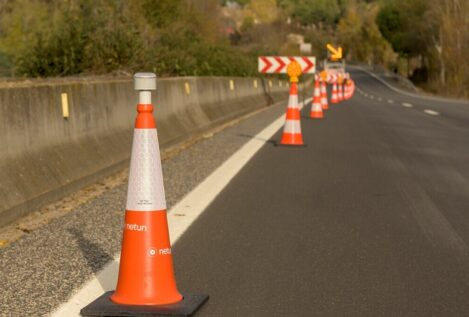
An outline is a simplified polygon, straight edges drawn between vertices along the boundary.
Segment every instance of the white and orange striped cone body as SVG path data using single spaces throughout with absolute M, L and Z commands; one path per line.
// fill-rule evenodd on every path
M 324 116 L 321 103 L 321 97 L 319 81 L 317 78 L 315 81 L 314 89 L 313 100 L 310 113 L 310 117 L 314 119 L 322 119 Z
M 352 98 L 353 94 L 353 85 L 351 80 L 349 80 L 348 83 L 348 99 Z
M 351 84 L 350 91 L 351 97 L 353 97 L 355 90 L 356 87 L 354 81 L 352 80 L 350 80 Z
M 343 91 L 343 86 L 344 85 L 340 84 L 338 86 L 338 91 L 337 93 L 338 97 L 338 101 L 341 102 L 344 100 Z
M 331 103 L 336 104 L 339 102 L 338 97 L 337 87 L 337 83 L 333 83 L 333 86 L 331 96 Z
M 353 80 L 349 79 L 347 81 L 347 99 L 353 98 L 352 97 L 354 93 L 354 87 L 353 87 L 354 85 Z
M 291 84 L 287 110 L 286 113 L 286 118 L 283 132 L 280 144 L 283 145 L 302 146 L 303 142 L 300 119 L 300 108 L 298 102 L 298 88 L 296 82 L 292 82 Z
M 137 108 L 138 114 L 136 119 L 131 156 L 123 237 L 118 281 L 115 293 L 110 297 L 113 302 L 126 305 L 160 305 L 171 304 L 181 301 L 183 298 L 176 288 L 167 220 L 166 204 L 156 124 L 152 113 L 153 109 L 150 97 L 141 94 Z M 136 74 L 136 89 L 139 89 L 137 75 L 144 76 L 149 73 Z M 148 83 L 144 80 L 140 82 L 144 86 Z
M 349 85 L 348 81 L 346 82 L 345 82 L 343 86 L 344 86 L 344 90 L 343 95 L 344 100 L 348 100 L 350 98 L 349 91 Z
M 153 106 L 151 100 L 151 90 L 156 90 L 156 75 L 152 73 L 136 73 L 135 78 L 135 89 L 139 91 L 139 102 L 137 106 L 138 113 L 135 123 L 129 175 L 126 207 L 118 279 L 116 290 L 107 292 L 90 304 L 82 309 L 80 313 L 85 316 L 141 316 L 147 313 L 150 306 L 153 315 L 180 315 L 184 311 L 194 312 L 208 299 L 208 295 L 196 295 L 186 294 L 182 296 L 177 289 L 173 266 L 172 251 L 170 241 L 163 179 L 157 130 L 153 114 Z
M 321 81 L 320 93 L 321 95 L 321 105 L 323 110 L 327 110 L 329 109 L 328 104 L 327 92 L 326 83 L 325 81 Z

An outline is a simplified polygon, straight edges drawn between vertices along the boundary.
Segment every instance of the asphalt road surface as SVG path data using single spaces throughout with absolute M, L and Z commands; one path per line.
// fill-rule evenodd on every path
M 303 111 L 302 127 L 307 148 L 284 148 L 266 144 L 177 243 L 174 250 L 179 282 L 182 289 L 200 288 L 212 296 L 197 316 L 469 316 L 469 106 L 469 105 L 415 98 L 397 93 L 363 72 L 357 71 L 351 73 L 361 91 L 374 96 L 373 100 L 358 92 L 351 100 L 331 107 L 323 121 L 307 119 L 308 106 Z M 432 110 L 440 114 L 428 114 L 423 110 Z M 409 103 L 413 107 L 404 107 L 401 103 Z M 280 139 L 280 132 L 273 139 Z
M 352 99 L 330 107 L 323 120 L 308 119 L 310 104 L 303 109 L 301 122 L 306 148 L 276 147 L 273 142 L 280 139 L 280 131 L 269 140 L 216 198 L 172 248 L 179 290 L 209 293 L 210 299 L 195 316 L 469 316 L 469 103 L 416 97 L 394 91 L 364 71 L 355 70 L 350 73 L 359 88 Z M 64 301 L 94 272 L 100 269 L 119 248 L 120 232 L 125 186 L 121 186 L 0 251 L 0 263 L 7 273 L 0 277 L 2 313 L 13 312 L 12 316 L 33 316 L 45 314 Z M 181 197 L 286 108 L 279 104 L 183 152 L 171 162 L 165 163 L 165 184 L 170 204 Z M 190 185 L 172 185 L 173 180 Z

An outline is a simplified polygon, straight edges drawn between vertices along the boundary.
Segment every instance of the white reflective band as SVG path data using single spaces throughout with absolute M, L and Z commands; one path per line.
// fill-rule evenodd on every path
M 292 108 L 296 108 L 300 107 L 298 105 L 298 95 L 290 95 L 289 98 L 288 103 L 288 107 Z
M 134 211 L 149 211 L 166 210 L 166 205 L 160 155 L 157 133 L 156 129 L 135 129 L 134 132 L 129 178 L 126 209 Z
M 289 133 L 296 134 L 300 134 L 301 132 L 301 128 L 300 121 L 298 120 L 286 120 L 285 123 L 284 128 L 284 132 Z
M 311 111 L 322 111 L 322 105 L 319 103 L 313 103 L 311 109 Z

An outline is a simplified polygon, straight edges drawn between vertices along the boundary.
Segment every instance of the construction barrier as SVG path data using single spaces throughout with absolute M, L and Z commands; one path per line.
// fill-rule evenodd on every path
M 62 197 L 121 169 L 128 164 L 132 125 L 129 119 L 134 113 L 133 105 L 136 101 L 131 79 L 81 78 L 83 79 L 37 80 L 20 83 L 0 83 L 0 199 L 0 226 L 8 224 L 41 206 Z M 271 86 L 259 78 L 259 87 L 253 87 L 253 78 L 197 77 L 158 79 L 158 94 L 152 97 L 158 122 L 160 144 L 163 149 L 179 144 L 224 123 L 281 100 L 288 100 L 288 87 Z M 230 79 L 234 84 L 230 90 Z

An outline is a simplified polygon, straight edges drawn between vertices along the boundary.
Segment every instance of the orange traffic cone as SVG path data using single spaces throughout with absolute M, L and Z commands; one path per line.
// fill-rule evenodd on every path
M 344 85 L 340 84 L 338 86 L 338 101 L 341 102 L 344 100 L 343 91 L 343 86 Z
M 346 90 L 346 95 L 347 95 L 346 99 L 350 99 L 351 98 L 353 94 L 352 87 L 352 83 L 350 79 L 348 81 L 347 79 Z
M 331 103 L 335 104 L 339 102 L 338 98 L 337 85 L 335 82 L 333 85 L 331 99 Z
M 317 79 L 316 78 L 315 82 L 313 100 L 312 107 L 311 105 L 310 117 L 314 119 L 321 119 L 324 117 L 322 109 L 320 93 L 319 80 Z
M 349 85 L 347 81 L 345 83 L 344 81 L 343 88 L 343 98 L 344 100 L 348 100 L 349 98 L 349 89 L 348 85 Z
M 151 90 L 156 90 L 156 75 L 152 73 L 136 73 L 135 78 L 135 89 L 139 91 L 139 103 L 137 107 L 138 114 L 135 122 L 135 126 L 130 167 L 125 218 L 118 282 L 116 292 L 108 292 L 86 307 L 82 309 L 81 314 L 88 316 L 138 316 L 149 311 L 159 315 L 170 315 L 179 314 L 185 317 L 189 311 L 193 313 L 208 299 L 208 295 L 181 295 L 177 289 L 174 275 L 172 253 L 169 236 L 164 188 L 156 124 L 152 113 Z
M 283 134 L 280 143 L 280 145 L 303 146 L 303 140 L 301 131 L 300 116 L 300 109 L 298 103 L 298 88 L 296 82 L 291 82 L 290 93 L 286 115 L 286 119 Z
M 329 109 L 328 105 L 327 94 L 326 83 L 327 82 L 323 81 L 321 83 L 320 93 L 321 97 L 321 105 L 323 110 L 325 110 Z
M 355 90 L 355 87 L 356 89 L 354 81 L 350 79 L 350 84 L 351 82 L 350 88 L 350 92 L 351 96 L 350 96 L 351 98 L 354 94 Z

